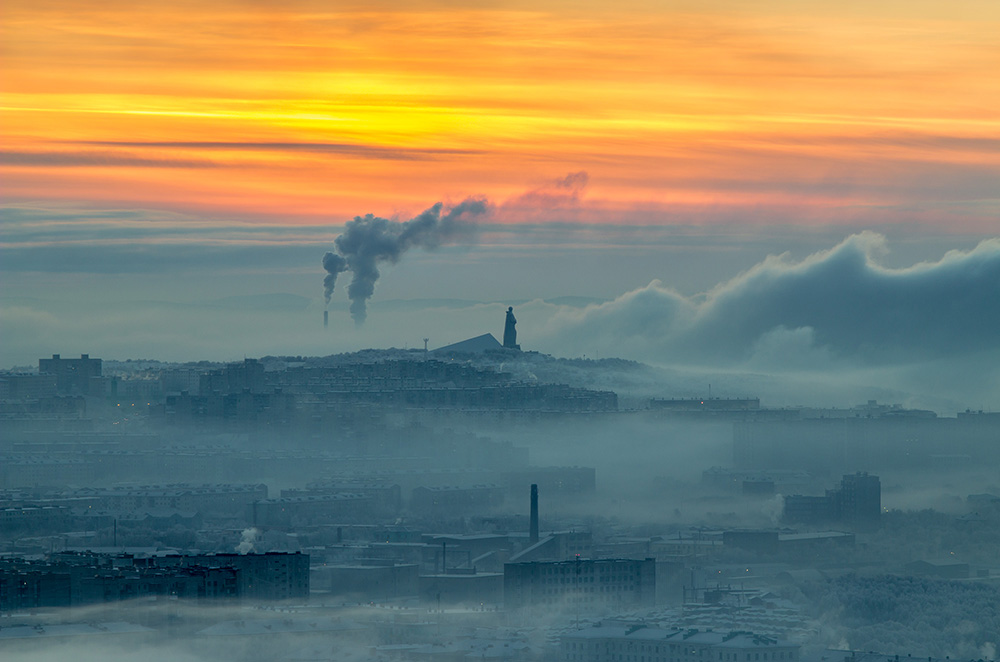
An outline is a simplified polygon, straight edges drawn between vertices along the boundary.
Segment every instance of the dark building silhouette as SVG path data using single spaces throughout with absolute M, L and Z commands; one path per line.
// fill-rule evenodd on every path
M 836 493 L 835 500 L 837 517 L 846 523 L 862 526 L 876 525 L 879 521 L 881 510 L 881 487 L 879 477 L 860 472 L 855 474 L 843 476 L 840 488 Z
M 655 559 L 578 559 L 570 561 L 507 563 L 504 567 L 504 602 L 507 609 L 536 606 L 573 606 L 581 608 L 653 606 L 655 598 Z
M 860 528 L 876 527 L 880 521 L 881 509 L 881 487 L 879 477 L 860 472 L 855 474 L 844 475 L 839 488 L 827 491 L 825 496 L 790 495 L 785 497 L 783 517 L 785 521 L 812 524 L 838 522 Z
M 537 484 L 532 484 L 530 490 L 530 524 L 529 539 L 531 544 L 536 544 L 539 540 L 539 524 L 538 501 L 538 488 Z
M 201 394 L 217 393 L 224 394 L 240 393 L 247 391 L 251 393 L 261 393 L 266 390 L 264 370 L 264 366 L 257 359 L 244 359 L 243 363 L 231 363 L 222 368 L 201 375 L 199 387 Z
M 309 555 L 297 553 L 174 555 L 141 558 L 126 554 L 114 555 L 62 552 L 41 561 L 13 557 L 0 560 L 0 611 L 107 603 L 141 597 L 166 596 L 184 599 L 226 598 L 259 601 L 307 599 L 309 594 Z
M 96 394 L 103 392 L 102 371 L 102 359 L 91 359 L 88 354 L 82 354 L 79 359 L 62 359 L 59 354 L 53 354 L 52 359 L 39 359 L 39 374 L 55 375 L 57 388 L 59 394 Z
M 514 316 L 512 307 L 508 307 L 506 314 L 505 326 L 503 338 L 503 348 L 520 350 L 520 346 L 516 343 L 516 324 L 517 320 Z

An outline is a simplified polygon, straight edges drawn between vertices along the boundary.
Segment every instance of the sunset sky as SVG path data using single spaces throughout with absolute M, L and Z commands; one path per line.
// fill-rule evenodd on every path
M 801 259 L 868 228 L 888 235 L 897 268 L 940 258 L 948 248 L 966 250 L 1000 233 L 1000 5 L 995 2 L 561 2 L 292 2 L 269 0 L 142 3 L 8 0 L 0 11 L 3 263 L 8 336 L 34 333 L 25 298 L 102 301 L 115 296 L 179 300 L 276 292 L 321 297 L 319 259 L 347 220 L 366 213 L 405 220 L 440 200 L 449 206 L 471 196 L 487 199 L 492 209 L 476 248 L 415 255 L 409 276 L 381 281 L 385 296 L 469 297 L 470 269 L 482 269 L 484 297 L 616 296 L 657 279 L 688 295 L 703 292 L 783 250 Z M 498 286 L 512 263 L 523 278 Z
M 286 223 L 331 223 L 364 212 L 416 212 L 435 200 L 478 194 L 502 203 L 571 171 L 589 174 L 587 202 L 557 215 L 573 222 L 670 223 L 860 223 L 949 224 L 974 232 L 995 229 L 1000 168 L 1000 7 L 994 2 L 919 3 L 767 2 L 484 3 L 477 10 L 446 2 L 337 3 L 325 2 L 65 2 L 10 0 L 2 13 L 4 192 L 9 205 L 168 210 L 198 217 Z M 499 220 L 513 223 L 548 212 L 544 200 L 513 205 Z

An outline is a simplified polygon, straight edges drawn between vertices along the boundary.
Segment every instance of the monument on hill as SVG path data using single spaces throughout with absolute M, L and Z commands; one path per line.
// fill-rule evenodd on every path
M 512 307 L 507 308 L 505 326 L 503 337 L 503 348 L 512 349 L 520 350 L 520 346 L 516 343 L 516 319 L 514 316 Z

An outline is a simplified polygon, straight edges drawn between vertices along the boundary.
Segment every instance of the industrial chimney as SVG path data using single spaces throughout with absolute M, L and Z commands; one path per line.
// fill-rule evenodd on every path
M 328 328 L 328 311 L 324 310 L 323 315 L 323 324 L 324 328 Z
M 538 497 L 538 488 L 537 484 L 532 484 L 530 490 L 530 530 L 529 532 L 530 544 L 534 544 L 538 542 L 539 538 Z

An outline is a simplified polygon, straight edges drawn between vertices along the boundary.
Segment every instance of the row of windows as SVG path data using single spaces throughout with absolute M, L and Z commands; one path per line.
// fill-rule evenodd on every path
M 558 594 L 589 593 L 601 592 L 599 593 L 616 593 L 634 591 L 635 589 L 631 587 L 605 587 L 585 587 L 577 588 L 567 591 L 553 588 L 551 589 L 543 589 L 540 593 L 549 595 Z
M 594 583 L 595 577 L 558 577 L 556 578 L 548 578 L 544 580 L 544 584 L 566 584 L 589 583 Z M 638 579 L 626 578 L 621 579 L 608 577 L 599 577 L 599 583 L 627 583 L 633 586 Z
M 584 603 L 603 602 L 608 603 L 613 599 L 612 596 L 573 597 L 569 596 L 570 597 L 556 598 L 543 598 L 538 601 L 539 604 L 552 604 L 575 603 Z
M 540 569 L 540 574 L 547 575 L 592 574 L 599 570 L 604 574 L 610 573 L 616 576 L 622 576 L 623 574 L 638 575 L 642 571 L 638 568 L 630 568 L 599 566 L 589 565 L 566 565 L 555 567 L 544 567 Z
M 605 657 L 623 662 L 684 662 L 694 657 L 710 656 L 712 652 L 709 647 L 691 648 L 685 656 L 683 647 L 676 645 L 639 644 L 638 648 L 639 652 L 657 653 L 655 657 L 651 655 L 622 654 L 612 652 L 613 648 L 619 648 L 610 642 L 605 645 L 608 655 Z M 741 662 L 741 657 L 745 655 L 744 662 L 775 662 L 795 660 L 795 651 L 784 651 L 780 650 L 771 652 L 740 653 L 736 652 L 718 652 L 718 659 L 724 661 Z M 566 646 L 568 650 L 566 658 L 570 660 L 584 660 L 583 652 L 587 650 L 587 644 L 581 643 L 569 642 Z M 668 654 L 672 656 L 668 658 L 660 657 Z M 680 653 L 681 657 L 672 657 Z M 634 643 L 628 642 L 630 646 Z

